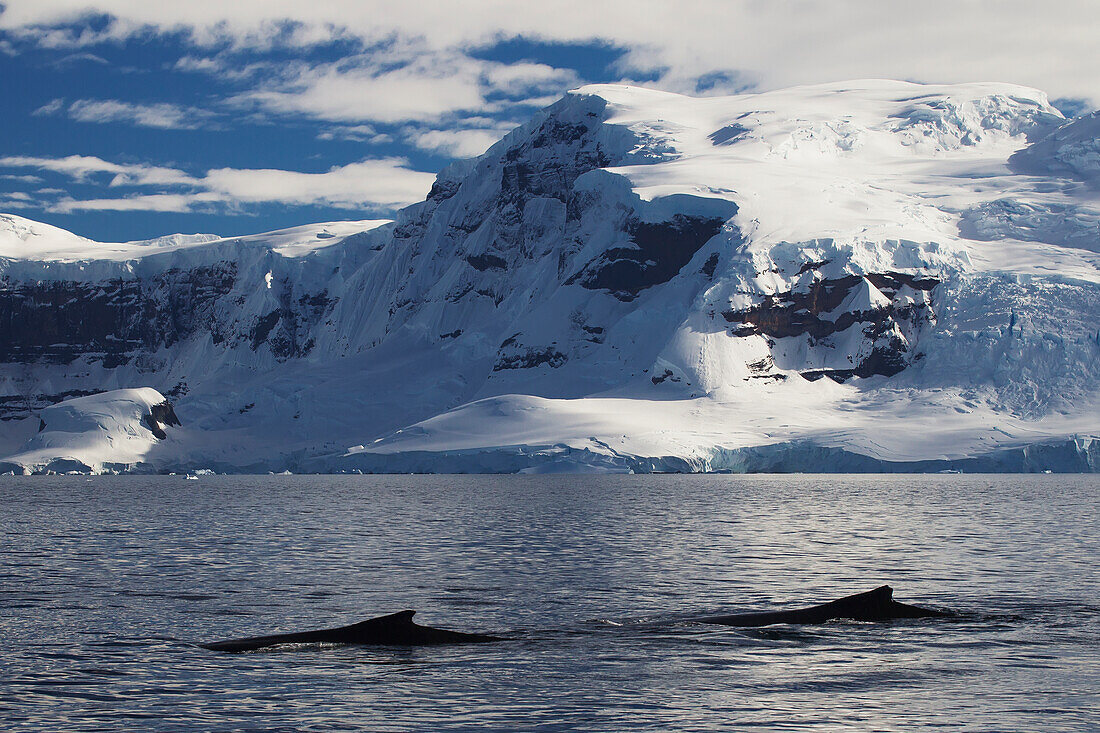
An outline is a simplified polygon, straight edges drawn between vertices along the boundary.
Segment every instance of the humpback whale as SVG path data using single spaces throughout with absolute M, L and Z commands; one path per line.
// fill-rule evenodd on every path
M 416 611 L 407 610 L 342 627 L 214 642 L 198 645 L 209 650 L 228 652 L 243 652 L 281 644 L 304 643 L 321 643 L 404 646 L 480 643 L 503 641 L 503 638 L 484 634 L 459 632 L 418 625 L 411 620 Z M 851 619 L 861 621 L 882 621 L 904 618 L 952 617 L 950 612 L 910 605 L 894 601 L 891 586 L 885 585 L 873 590 L 845 597 L 822 604 L 800 609 L 703 617 L 688 620 L 694 622 L 739 627 L 756 627 L 777 624 L 821 624 L 833 619 Z
M 893 589 L 886 584 L 873 590 L 848 596 L 822 604 L 800 609 L 704 617 L 692 620 L 702 623 L 740 627 L 756 627 L 777 624 L 821 624 L 833 619 L 849 619 L 861 621 L 884 621 L 893 619 L 943 617 L 952 616 L 949 612 L 905 604 L 892 600 Z
M 407 646 L 478 643 L 501 641 L 498 637 L 481 634 L 459 632 L 418 625 L 412 621 L 415 610 L 406 610 L 400 612 L 370 619 L 351 625 L 335 628 L 262 636 L 200 644 L 204 648 L 216 651 L 231 652 L 244 652 L 281 644 L 312 643 Z

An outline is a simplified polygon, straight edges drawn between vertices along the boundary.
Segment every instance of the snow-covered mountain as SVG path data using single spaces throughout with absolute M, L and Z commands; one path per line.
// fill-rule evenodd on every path
M 1096 470 L 1100 463 L 1100 302 L 1100 117 L 1066 121 L 1037 90 L 1002 84 L 931 86 L 889 81 L 860 81 L 729 97 L 695 98 L 619 85 L 588 86 L 570 93 L 477 158 L 444 169 L 425 201 L 402 210 L 394 221 L 339 222 L 240 238 L 182 234 L 145 242 L 102 244 L 14 216 L 0 216 L 0 453 L 13 465 L 41 471 L 50 461 L 36 436 L 40 410 L 58 401 L 108 390 L 152 386 L 171 401 L 182 424 L 135 456 L 81 454 L 88 469 L 118 468 L 329 471 L 704 470 Z M 57 459 L 66 449 L 56 436 L 48 442 Z
M 143 458 L 158 441 L 168 439 L 169 432 L 180 424 L 170 403 L 155 390 L 148 388 L 116 390 L 65 400 L 42 410 L 37 433 L 28 440 L 21 451 L 0 463 L 0 472 L 22 472 L 28 466 L 55 473 L 101 471 L 154 471 L 156 466 L 144 463 Z

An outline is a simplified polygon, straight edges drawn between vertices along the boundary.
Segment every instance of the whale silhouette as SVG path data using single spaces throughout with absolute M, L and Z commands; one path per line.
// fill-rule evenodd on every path
M 503 637 L 453 631 L 418 625 L 411 620 L 416 611 L 407 610 L 342 627 L 255 637 L 200 644 L 205 649 L 226 652 L 243 652 L 281 644 L 310 643 L 405 646 L 481 643 L 503 641 Z M 692 622 L 739 627 L 756 627 L 777 624 L 821 624 L 833 619 L 849 619 L 861 621 L 885 621 L 894 619 L 944 617 L 953 616 L 950 612 L 905 604 L 892 600 L 893 588 L 885 585 L 873 590 L 848 596 L 822 604 L 801 609 L 714 616 L 686 619 Z
M 850 619 L 860 621 L 885 621 L 894 619 L 913 618 L 947 617 L 953 615 L 949 612 L 905 604 L 892 600 L 893 589 L 886 584 L 873 590 L 848 596 L 822 604 L 800 609 L 703 617 L 691 620 L 702 623 L 739 627 L 756 627 L 777 624 L 821 624 L 833 619 Z
M 226 652 L 244 652 L 282 644 L 315 643 L 403 646 L 438 645 L 449 644 L 483 643 L 503 640 L 497 637 L 482 634 L 458 632 L 419 625 L 412 621 L 415 610 L 406 610 L 400 612 L 370 619 L 351 625 L 334 628 L 254 637 L 201 644 L 199 646 L 210 650 Z

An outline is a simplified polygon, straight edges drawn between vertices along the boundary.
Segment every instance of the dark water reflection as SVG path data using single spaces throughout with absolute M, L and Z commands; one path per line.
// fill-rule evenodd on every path
M 1098 478 L 1055 476 L 895 476 L 397 477 L 34 478 L 0 481 L 0 730 L 705 730 L 734 726 L 764 730 L 1096 730 L 1100 691 L 1100 530 L 1097 523 Z M 417 608 L 421 623 L 512 636 L 502 644 L 432 649 L 302 648 L 224 656 L 193 647 L 189 642 L 346 623 L 405 608 Z M 883 584 L 894 584 L 899 600 L 950 607 L 965 612 L 958 620 L 740 630 L 675 623 L 685 616 L 819 601 Z

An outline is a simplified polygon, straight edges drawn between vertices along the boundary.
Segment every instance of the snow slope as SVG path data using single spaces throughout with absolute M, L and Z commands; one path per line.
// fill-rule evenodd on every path
M 216 244 L 229 243 L 237 247 L 261 245 L 289 257 L 302 256 L 339 241 L 344 237 L 386 224 L 388 220 L 345 221 L 303 226 L 259 235 L 224 238 L 211 234 L 175 234 L 154 239 L 119 243 L 105 243 L 95 242 L 62 229 L 9 214 L 0 214 L 0 258 L 19 260 L 66 262 L 85 262 L 98 260 L 127 261 L 164 253 Z
M 1037 90 L 1006 84 L 925 85 L 869 80 L 718 98 L 697 98 L 617 85 L 584 86 L 543 111 L 479 157 L 444 169 L 426 200 L 401 211 L 394 222 L 347 222 L 210 242 L 203 235 L 103 246 L 15 217 L 0 218 L 0 345 L 0 414 L 13 426 L 43 406 L 78 392 L 150 383 L 171 399 L 188 427 L 177 441 L 155 444 L 144 460 L 161 469 L 209 466 L 224 470 L 926 470 L 953 467 L 1011 470 L 1094 470 L 1100 463 L 1100 329 L 1100 198 L 1089 174 L 1097 133 L 1093 117 L 1067 122 Z
M 52 472 L 56 473 L 152 470 L 143 460 L 153 446 L 163 440 L 169 440 L 169 431 L 175 431 L 180 424 L 171 407 L 160 393 L 150 388 L 116 390 L 64 401 L 41 411 L 39 432 L 24 445 L 22 450 L 0 463 L 0 472 Z

